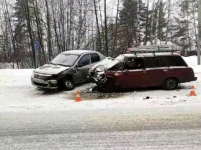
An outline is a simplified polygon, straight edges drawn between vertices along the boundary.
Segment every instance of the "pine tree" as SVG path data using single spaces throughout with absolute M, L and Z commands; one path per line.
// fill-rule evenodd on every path
M 16 50 L 17 48 L 18 53 L 28 53 L 26 52 L 31 46 L 32 52 L 32 59 L 31 57 L 32 63 L 32 67 L 36 67 L 36 59 L 34 45 L 34 32 L 32 27 L 32 23 L 34 16 L 33 4 L 33 0 L 16 0 L 15 7 L 15 12 L 14 17 L 16 18 L 15 22 L 15 26 L 14 35 L 17 47 Z M 21 61 L 23 61 L 22 59 Z
M 189 45 L 191 44 L 190 29 L 189 27 L 190 23 L 189 16 L 190 18 L 190 11 L 189 13 L 190 5 L 190 1 L 188 0 L 183 0 L 181 4 L 181 18 L 185 19 L 184 20 L 183 23 L 184 23 L 187 29 L 187 40 Z M 189 48 L 191 51 L 191 46 L 189 46 Z
M 158 0 L 158 3 L 157 1 L 156 6 L 154 12 L 154 19 L 155 21 L 153 23 L 153 31 L 151 32 L 155 33 L 155 40 L 165 41 L 166 39 L 165 30 L 167 27 L 167 21 L 165 17 L 166 13 L 165 12 L 165 2 L 161 1 L 163 0 Z
M 137 46 L 143 41 L 145 28 L 146 16 L 146 9 L 145 3 L 142 2 L 142 0 L 134 1 L 136 0 L 124 0 L 123 3 L 123 8 L 120 12 L 120 26 L 126 28 L 126 35 L 127 41 L 123 41 L 126 42 L 127 42 L 127 47 L 130 47 Z
M 172 38 L 174 43 L 179 46 L 182 47 L 182 50 L 185 51 L 192 45 L 189 45 L 188 30 L 189 32 L 188 27 L 188 20 L 183 20 L 180 18 L 176 18 L 175 16 L 175 23 L 174 27 L 173 32 L 174 33 Z
M 192 0 L 191 3 L 190 15 L 191 14 L 190 20 L 192 20 L 193 26 L 193 31 L 192 29 L 193 32 L 194 37 L 192 38 L 196 40 L 194 40 L 195 42 L 195 47 L 197 50 L 198 46 L 197 48 L 198 44 L 197 46 L 198 40 L 198 33 L 197 28 L 198 30 L 197 21 L 198 20 L 196 15 L 198 12 L 198 1 L 196 0 Z
M 190 11 L 191 5 L 189 0 L 184 0 L 182 1 L 181 1 L 179 6 L 180 8 L 179 17 L 174 17 L 174 25 L 173 34 L 172 38 L 174 43 L 182 48 L 183 51 L 186 52 L 189 50 L 191 50 L 192 44 L 192 37 L 190 35 L 190 27 L 192 23 L 190 19 L 191 14 Z

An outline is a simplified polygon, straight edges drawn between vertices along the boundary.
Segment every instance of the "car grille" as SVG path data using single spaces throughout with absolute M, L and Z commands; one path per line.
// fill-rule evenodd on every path
M 37 83 L 38 82 L 33 82 L 35 85 L 43 87 L 47 87 L 47 84 Z
M 44 76 L 36 74 L 34 74 L 34 78 L 39 79 L 45 80 L 49 80 L 50 78 L 50 76 Z

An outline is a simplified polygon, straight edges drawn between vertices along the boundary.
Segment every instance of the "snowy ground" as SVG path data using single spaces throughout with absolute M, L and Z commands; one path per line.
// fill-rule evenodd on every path
M 28 111 L 32 110 L 36 111 L 45 110 L 53 110 L 57 109 L 62 110 L 73 110 L 108 109 L 123 109 L 127 108 L 134 109 L 132 108 L 155 107 L 170 107 L 183 106 L 196 105 L 201 104 L 201 88 L 200 84 L 201 80 L 201 66 L 196 66 L 197 60 L 195 56 L 184 58 L 190 66 L 192 66 L 199 81 L 182 84 L 178 90 L 172 91 L 165 91 L 161 89 L 153 89 L 145 91 L 139 91 L 124 93 L 125 94 L 121 97 L 114 99 L 89 100 L 85 99 L 80 103 L 76 103 L 74 99 L 69 99 L 69 95 L 73 93 L 78 90 L 83 90 L 94 85 L 91 84 L 83 85 L 70 92 L 63 91 L 61 92 L 55 92 L 39 90 L 35 87 L 31 85 L 30 79 L 32 70 L 0 70 L 0 111 Z M 196 89 L 197 96 L 193 97 L 189 96 L 191 90 L 190 88 L 193 84 Z M 150 99 L 146 99 L 147 96 Z

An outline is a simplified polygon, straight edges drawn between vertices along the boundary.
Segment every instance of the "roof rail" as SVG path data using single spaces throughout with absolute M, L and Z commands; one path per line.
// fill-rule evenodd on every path
M 152 53 L 156 54 L 154 53 L 165 52 L 172 52 L 170 53 L 176 52 L 182 50 L 180 49 L 179 49 L 170 45 L 149 45 L 147 46 L 140 46 L 132 48 L 129 48 L 127 52 L 133 53 L 137 54 L 135 53 Z

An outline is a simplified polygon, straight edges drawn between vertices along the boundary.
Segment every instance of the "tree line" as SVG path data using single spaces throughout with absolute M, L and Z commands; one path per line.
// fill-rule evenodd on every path
M 14 4 L 9 2 L 9 0 L 0 0 L 1 9 L 0 16 L 0 63 L 12 63 L 14 68 L 35 68 L 44 64 L 52 60 L 58 54 L 62 52 L 75 49 L 94 50 L 99 51 L 105 55 L 114 57 L 122 53 L 125 53 L 128 48 L 141 45 L 160 44 L 166 44 L 171 43 L 180 47 L 184 50 L 195 50 L 197 45 L 198 35 L 197 26 L 198 0 L 141 0 L 115 0 L 111 11 L 111 4 L 104 0 L 20 0 L 16 0 Z

